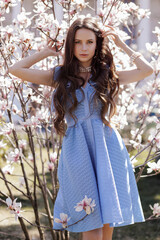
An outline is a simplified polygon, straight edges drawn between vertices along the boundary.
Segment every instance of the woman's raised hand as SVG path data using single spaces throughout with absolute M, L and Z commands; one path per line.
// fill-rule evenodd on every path
M 107 43 L 108 41 L 108 36 L 112 36 L 111 37 L 116 45 L 119 47 L 121 47 L 124 42 L 120 37 L 114 28 L 114 27 L 107 25 L 104 26 L 110 29 L 106 30 L 102 30 L 102 36 L 106 41 Z
M 59 56 L 61 55 L 62 57 L 62 53 L 61 49 L 63 45 L 63 43 L 59 43 L 59 41 L 56 46 L 55 41 L 52 41 L 54 40 L 48 38 L 47 40 L 47 44 L 44 48 L 44 49 L 42 50 L 47 51 L 48 55 L 51 56 Z

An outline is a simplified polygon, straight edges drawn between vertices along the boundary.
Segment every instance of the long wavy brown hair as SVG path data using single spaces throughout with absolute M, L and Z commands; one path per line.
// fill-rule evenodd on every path
M 119 89 L 119 82 L 118 77 L 116 73 L 115 65 L 113 61 L 113 56 L 108 46 L 102 37 L 102 31 L 99 27 L 96 18 L 85 17 L 87 18 L 79 18 L 73 22 L 68 31 L 65 43 L 65 47 L 64 60 L 63 64 L 56 80 L 54 80 L 54 85 L 56 89 L 54 95 L 53 102 L 55 109 L 54 127 L 59 135 L 65 135 L 66 127 L 64 117 L 67 110 L 76 123 L 77 119 L 74 112 L 79 103 L 76 96 L 75 92 L 78 87 L 83 93 L 83 91 L 80 87 L 84 85 L 85 81 L 82 77 L 78 75 L 79 63 L 78 59 L 74 55 L 74 48 L 75 34 L 78 29 L 83 28 L 91 30 L 95 33 L 96 37 L 96 47 L 95 54 L 92 60 L 91 67 L 92 65 L 91 72 L 92 75 L 91 80 L 96 83 L 94 98 L 94 102 L 100 100 L 102 105 L 101 112 L 101 118 L 104 124 L 110 126 L 111 117 L 115 114 L 116 110 L 115 97 L 118 93 Z M 67 108 L 67 102 L 71 103 L 69 108 Z M 106 114 L 109 117 L 106 120 Z M 70 83 L 68 88 L 68 83 Z

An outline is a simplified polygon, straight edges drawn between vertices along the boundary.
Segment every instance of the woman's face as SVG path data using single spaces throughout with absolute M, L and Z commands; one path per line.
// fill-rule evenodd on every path
M 85 67 L 87 67 L 91 65 L 92 59 L 95 53 L 96 47 L 96 36 L 94 32 L 90 30 L 83 28 L 81 28 L 76 31 L 74 43 L 74 53 L 75 57 L 79 60 L 81 65 Z

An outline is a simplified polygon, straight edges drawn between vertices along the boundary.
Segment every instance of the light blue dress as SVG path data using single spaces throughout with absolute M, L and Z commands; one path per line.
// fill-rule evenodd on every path
M 80 103 L 75 111 L 75 114 L 78 119 L 76 126 L 74 126 L 74 121 L 67 113 L 65 116 L 68 128 L 67 127 L 66 135 L 63 139 L 62 148 L 58 166 L 59 191 L 55 202 L 53 215 L 54 219 L 56 218 L 60 219 L 60 213 L 67 214 L 69 218 L 68 225 L 72 225 L 65 229 L 71 232 L 83 232 L 103 227 L 103 224 L 109 223 L 111 227 L 119 227 L 135 223 L 136 222 L 145 222 L 140 199 L 134 174 L 129 156 L 123 141 L 117 130 L 113 128 L 111 129 L 102 122 L 100 115 L 101 104 L 95 108 L 92 99 L 94 91 L 93 83 L 90 79 L 85 88 L 81 87 L 85 96 L 84 100 Z M 79 212 L 75 210 L 75 206 L 85 198 L 85 196 L 94 200 L 96 205 L 93 212 L 73 226 L 72 224 L 83 218 L 86 214 L 85 209 Z M 53 222 L 53 229 L 63 229 L 62 223 Z M 79 102 L 83 97 L 80 89 L 76 89 L 76 95 Z M 55 80 L 61 68 L 58 66 L 55 73 Z

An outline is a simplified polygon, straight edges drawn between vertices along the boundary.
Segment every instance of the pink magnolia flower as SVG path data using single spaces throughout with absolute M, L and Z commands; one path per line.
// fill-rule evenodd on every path
M 48 162 L 48 169 L 49 171 L 53 171 L 54 169 L 54 163 L 52 162 Z
M 7 157 L 6 155 L 7 161 L 8 162 L 12 164 L 14 162 L 18 162 L 19 160 L 20 155 L 21 157 L 21 152 L 17 147 L 15 150 L 10 152 L 8 155 Z
M 156 215 L 154 216 L 159 217 L 160 215 L 160 207 L 159 203 L 155 203 L 153 206 L 153 208 L 150 204 L 149 206 L 153 211 L 153 215 Z
M 0 103 L 0 110 L 5 111 L 7 107 L 7 101 L 5 100 L 1 100 Z
M 15 220 L 19 219 L 17 218 L 21 216 L 21 213 L 20 215 L 22 205 L 20 201 L 19 203 L 16 202 L 17 198 L 16 198 L 13 202 L 9 196 L 6 200 L 6 205 L 7 203 L 8 209 L 9 209 L 11 214 L 15 214 Z
M 20 112 L 20 111 L 14 103 L 12 107 L 12 112 L 15 114 L 19 114 Z
M 67 224 L 70 219 L 69 217 L 68 219 L 68 215 L 63 213 L 60 213 L 60 219 L 56 218 L 54 220 L 55 222 L 60 223 L 62 224 L 63 228 L 66 228 L 67 226 Z
M 57 159 L 57 153 L 55 151 L 54 153 L 50 153 L 50 161 L 53 163 L 55 163 Z
M 33 116 L 31 118 L 26 120 L 26 122 L 22 122 L 20 119 L 19 122 L 20 124 L 25 127 L 34 127 L 34 128 L 38 127 L 39 122 L 40 123 L 37 117 Z
M 11 175 L 13 173 L 14 169 L 14 167 L 13 167 L 9 164 L 7 165 L 6 166 L 2 168 L 2 170 L 4 174 L 8 174 Z
M 8 123 L 3 126 L 4 127 L 0 129 L 0 135 L 10 135 L 11 134 L 13 129 L 14 129 L 14 124 L 13 124 L 9 122 L 10 123 Z
M 106 9 L 99 9 L 98 14 L 99 17 L 102 18 L 103 18 L 106 13 Z
M 18 141 L 19 145 L 19 147 L 23 149 L 24 148 L 25 148 L 27 144 L 26 140 L 23 139 Z
M 85 210 L 87 214 L 92 214 L 90 213 L 94 211 L 94 207 L 96 206 L 95 201 L 95 200 L 92 201 L 92 199 L 93 198 L 87 198 L 86 194 L 85 197 L 82 201 L 81 200 L 78 204 L 77 202 L 77 206 L 73 207 L 75 208 L 75 211 L 81 212 L 79 211 Z M 91 204 L 91 200 L 92 202 Z

